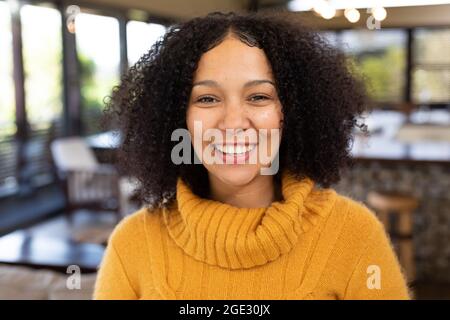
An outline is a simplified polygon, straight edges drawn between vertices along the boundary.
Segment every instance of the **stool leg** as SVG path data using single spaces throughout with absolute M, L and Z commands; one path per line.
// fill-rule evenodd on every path
M 409 212 L 401 212 L 399 216 L 399 221 L 398 230 L 400 234 L 405 235 L 412 235 L 413 228 L 412 217 L 412 213 L 408 211 Z
M 406 272 L 406 275 L 409 282 L 411 282 L 415 280 L 415 271 L 414 254 L 414 250 L 412 240 L 407 239 L 403 239 L 401 240 L 400 241 L 399 248 L 401 264 L 402 264 Z
M 415 281 L 415 268 L 414 249 L 412 235 L 413 235 L 412 212 L 405 211 L 400 213 L 399 218 L 398 231 L 401 235 L 410 236 L 412 237 L 409 239 L 402 239 L 400 242 L 400 247 L 401 257 L 402 263 L 405 268 L 407 275 L 409 281 Z

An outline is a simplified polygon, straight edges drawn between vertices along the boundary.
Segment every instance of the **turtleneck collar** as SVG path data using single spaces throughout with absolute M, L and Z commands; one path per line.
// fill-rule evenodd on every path
M 235 207 L 225 203 L 199 197 L 179 178 L 177 184 L 175 205 L 171 208 L 163 210 L 163 218 L 171 237 L 184 252 L 197 260 L 210 264 L 230 269 L 250 268 L 258 265 L 262 265 L 274 260 L 290 251 L 296 244 L 300 235 L 308 230 L 318 222 L 331 208 L 337 195 L 333 189 L 315 189 L 315 183 L 309 178 L 298 180 L 286 171 L 282 173 L 282 190 L 283 200 L 274 202 L 267 208 L 243 208 Z

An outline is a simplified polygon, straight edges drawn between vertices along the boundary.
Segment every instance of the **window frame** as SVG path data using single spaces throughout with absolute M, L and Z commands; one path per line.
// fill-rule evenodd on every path
M 439 109 L 448 108 L 450 105 L 450 101 L 428 102 L 419 103 L 414 101 L 413 96 L 413 71 L 416 66 L 414 60 L 414 54 L 415 50 L 414 46 L 414 42 L 416 38 L 416 32 L 420 29 L 433 30 L 450 29 L 450 25 L 442 25 L 437 26 L 425 26 L 403 27 L 398 27 L 392 26 L 381 29 L 384 30 L 404 30 L 406 33 L 406 38 L 405 49 L 406 57 L 404 75 L 405 83 L 403 97 L 401 103 L 389 101 L 373 101 L 376 108 L 381 109 L 394 110 L 402 109 L 403 105 L 408 104 L 418 107 L 420 105 L 425 105 L 432 109 Z M 358 28 L 337 28 L 335 29 L 321 29 L 317 31 L 328 33 L 334 33 L 337 40 L 338 48 L 342 50 L 342 46 L 340 34 L 345 31 L 358 31 Z

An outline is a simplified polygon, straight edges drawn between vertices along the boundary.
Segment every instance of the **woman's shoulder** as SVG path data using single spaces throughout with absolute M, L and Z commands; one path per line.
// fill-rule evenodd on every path
M 312 212 L 325 217 L 324 221 L 332 220 L 333 225 L 346 227 L 352 229 L 357 229 L 363 232 L 368 232 L 377 228 L 380 227 L 381 223 L 374 212 L 363 202 L 353 198 L 346 194 L 337 192 L 334 188 L 319 188 L 312 191 L 309 200 L 306 204 L 308 212 Z
M 334 211 L 334 215 L 336 219 L 340 219 L 342 224 L 342 231 L 350 237 L 352 236 L 363 237 L 369 236 L 378 231 L 382 231 L 384 227 L 374 211 L 367 206 L 364 202 L 357 200 L 346 195 L 337 193 Z
M 145 241 L 147 232 L 148 225 L 154 225 L 160 217 L 159 210 L 143 207 L 135 212 L 126 216 L 116 225 L 109 238 L 109 242 L 114 244 L 115 247 L 129 248 Z
M 336 193 L 336 198 L 334 206 L 321 231 L 323 239 L 327 239 L 321 242 L 334 253 L 330 259 L 332 265 L 340 265 L 351 270 L 355 267 L 356 263 L 367 248 L 376 246 L 379 239 L 385 239 L 386 235 L 383 225 L 374 212 L 364 203 L 345 195 Z

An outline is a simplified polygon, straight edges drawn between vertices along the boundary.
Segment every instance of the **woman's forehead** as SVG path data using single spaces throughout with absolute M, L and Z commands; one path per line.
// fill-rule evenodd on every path
M 256 78 L 272 78 L 271 71 L 271 67 L 264 51 L 256 47 L 251 47 L 239 40 L 233 37 L 227 37 L 219 44 L 201 56 L 195 75 L 196 80 L 200 80 L 212 79 L 225 81 L 247 78 L 255 79 Z

